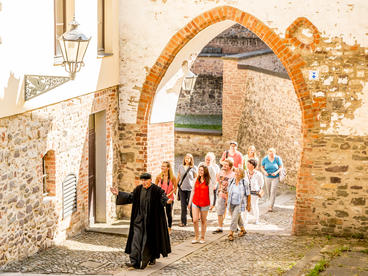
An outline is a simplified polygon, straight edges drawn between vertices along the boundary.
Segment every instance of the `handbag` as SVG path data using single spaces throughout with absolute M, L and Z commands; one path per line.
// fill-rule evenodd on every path
M 181 187 L 183 181 L 187 175 L 191 168 L 192 167 L 188 167 L 188 168 L 178 184 L 178 188 L 181 189 L 180 187 Z M 180 200 L 180 193 L 178 190 L 177 199 L 179 202 Z
M 279 174 L 279 178 L 280 182 L 284 181 L 286 177 L 287 173 L 285 168 L 283 167 L 280 172 Z
M 287 173 L 286 168 L 285 170 L 284 165 L 281 169 L 281 171 L 279 173 L 279 181 L 281 182 L 285 180 Z M 276 160 L 278 166 L 282 165 L 281 162 L 281 158 L 278 156 L 277 155 Z

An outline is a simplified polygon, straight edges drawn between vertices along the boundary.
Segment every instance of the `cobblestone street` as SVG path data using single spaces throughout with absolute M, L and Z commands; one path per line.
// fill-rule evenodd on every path
M 124 252 L 126 236 L 88 232 L 69 239 L 60 245 L 40 252 L 33 256 L 21 261 L 11 263 L 1 269 L 9 275 L 17 275 L 21 273 L 44 274 L 105 275 L 282 275 L 293 267 L 312 249 L 319 251 L 330 242 L 331 237 L 317 237 L 295 236 L 290 235 L 294 200 L 294 192 L 285 188 L 277 198 L 275 212 L 266 213 L 265 199 L 261 201 L 261 224 L 255 225 L 252 216 L 246 228 L 248 232 L 246 236 L 239 238 L 235 236 L 233 243 L 227 240 L 227 226 L 223 234 L 211 234 L 216 227 L 216 213 L 212 211 L 209 215 L 208 231 L 206 235 L 207 243 L 203 245 L 195 245 L 189 244 L 194 235 L 192 225 L 181 228 L 177 226 L 179 221 L 179 209 L 175 211 L 173 231 L 171 235 L 171 240 L 173 252 L 168 258 L 159 259 L 156 265 L 147 268 L 143 271 L 128 271 L 124 263 L 130 260 Z M 189 254 L 181 249 L 184 243 L 190 249 Z M 224 224 L 228 226 L 231 220 L 228 215 Z M 340 239 L 342 243 L 349 243 L 349 240 Z M 302 275 L 298 272 L 290 275 Z

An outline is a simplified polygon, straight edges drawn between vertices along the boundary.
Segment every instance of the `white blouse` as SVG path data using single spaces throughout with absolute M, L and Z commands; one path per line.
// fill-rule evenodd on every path
M 263 176 L 261 172 L 257 170 L 254 170 L 254 173 L 251 177 L 248 171 L 245 172 L 246 174 L 245 178 L 249 180 L 250 184 L 250 190 L 253 191 L 259 191 L 264 185 L 264 180 Z

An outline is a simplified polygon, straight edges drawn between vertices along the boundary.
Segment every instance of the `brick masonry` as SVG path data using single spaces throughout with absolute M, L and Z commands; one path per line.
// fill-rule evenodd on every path
M 354 158 L 358 158 L 365 169 L 367 151 L 358 149 L 364 145 L 367 130 L 362 124 L 366 115 L 360 107 L 366 104 L 363 95 L 365 95 L 364 85 L 366 81 L 366 69 L 365 50 L 358 45 L 352 46 L 345 45 L 341 39 L 321 38 L 319 32 L 312 23 L 304 18 L 297 19 L 288 30 L 286 39 L 282 38 L 257 18 L 236 8 L 228 6 L 219 6 L 203 13 L 196 17 L 176 33 L 170 40 L 154 64 L 150 69 L 143 86 L 138 107 L 137 122 L 140 128 L 147 127 L 154 94 L 159 83 L 173 59 L 185 44 L 199 32 L 208 26 L 227 19 L 237 22 L 247 28 L 263 40 L 274 52 L 286 68 L 293 85 L 300 106 L 302 118 L 302 150 L 300 162 L 301 166 L 298 174 L 297 193 L 297 199 L 294 214 L 293 229 L 296 234 L 325 233 L 326 229 L 332 234 L 343 235 L 348 228 L 353 233 L 366 235 L 362 230 L 366 224 L 368 206 L 366 201 L 361 199 L 367 197 L 367 188 L 356 189 L 355 199 L 350 201 L 345 197 L 334 194 L 342 209 L 350 210 L 354 203 L 354 209 L 362 215 L 356 216 L 349 214 L 346 224 L 342 224 L 338 227 L 328 227 L 324 226 L 321 218 L 331 218 L 330 225 L 337 223 L 335 210 L 321 205 L 330 197 L 330 193 L 321 189 L 322 182 L 327 185 L 329 180 L 322 180 L 318 183 L 315 177 L 321 177 L 325 174 L 323 170 L 333 164 L 337 166 L 347 166 Z M 336 147 L 324 142 L 327 137 L 338 138 L 344 133 L 351 139 L 363 139 L 358 148 L 344 159 L 335 159 L 331 157 L 340 153 Z M 360 178 L 355 178 L 354 173 L 349 169 L 341 180 L 342 184 L 348 178 L 354 180 L 354 186 L 365 187 L 365 182 Z M 309 70 L 318 68 L 321 75 L 318 81 L 309 80 Z M 302 29 L 309 29 L 311 36 L 308 41 L 304 40 Z M 325 163 L 320 163 L 321 156 L 326 156 Z M 304 43 L 295 43 L 294 37 L 298 41 Z M 148 154 L 148 163 L 152 162 Z
M 66 236 L 74 235 L 81 232 L 88 224 L 88 123 L 90 114 L 101 111 L 106 110 L 106 189 L 112 186 L 114 175 L 114 170 L 118 165 L 114 163 L 116 151 L 114 145 L 118 145 L 116 135 L 118 115 L 117 108 L 117 87 L 114 87 L 15 116 L 0 119 L 0 166 L 3 173 L 0 177 L 0 265 L 35 253 L 39 250 L 64 240 Z M 62 190 L 61 183 L 70 172 L 77 176 L 77 211 L 64 219 L 62 213 Z M 53 173 L 55 187 L 51 189 L 49 194 L 43 194 L 42 167 L 42 159 L 46 153 L 47 173 Z M 108 222 L 110 222 L 115 212 L 115 207 L 110 197 L 106 201 Z

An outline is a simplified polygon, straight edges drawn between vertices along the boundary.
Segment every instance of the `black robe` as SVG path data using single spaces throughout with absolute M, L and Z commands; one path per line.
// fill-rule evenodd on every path
M 145 228 L 142 233 L 146 236 L 146 245 L 147 245 L 152 259 L 158 259 L 161 253 L 163 257 L 167 257 L 171 250 L 170 241 L 168 231 L 164 206 L 168 199 L 165 194 L 164 190 L 152 183 L 149 189 L 150 191 L 148 200 L 147 213 L 145 216 Z M 132 245 L 134 234 L 134 222 L 139 212 L 140 204 L 141 192 L 144 187 L 141 184 L 134 189 L 132 193 L 119 192 L 119 194 L 116 200 L 116 204 L 119 205 L 133 203 L 132 208 L 129 233 L 125 251 L 128 255 L 132 253 Z

